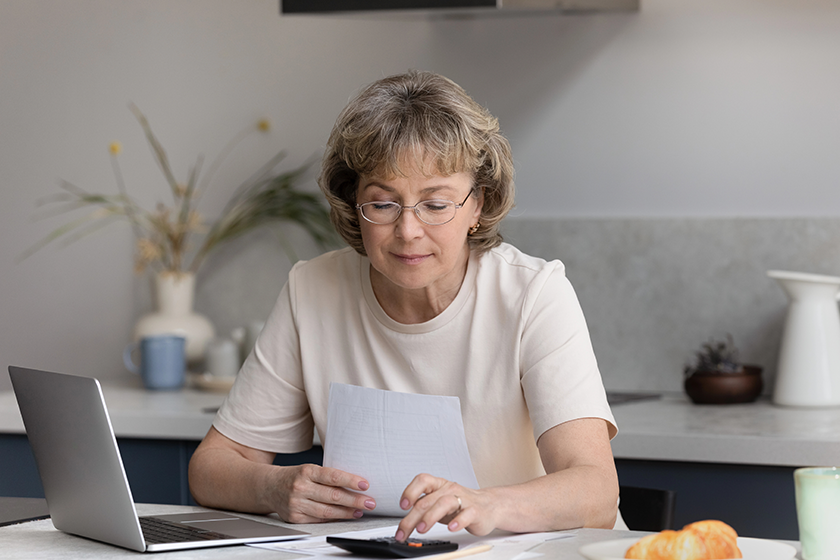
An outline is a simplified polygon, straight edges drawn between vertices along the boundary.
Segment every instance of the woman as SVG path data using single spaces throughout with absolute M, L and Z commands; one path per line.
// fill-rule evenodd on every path
M 311 447 L 314 425 L 324 438 L 330 381 L 389 390 L 460 397 L 469 450 L 481 490 L 471 489 L 421 472 L 404 490 L 400 506 L 407 511 L 396 532 L 397 540 L 428 531 L 437 521 L 481 536 L 496 528 L 525 533 L 579 527 L 614 527 L 619 486 L 608 440 L 616 433 L 581 310 L 561 264 L 530 257 L 502 242 L 498 224 L 513 205 L 512 161 L 508 143 L 499 132 L 497 120 L 450 80 L 431 73 L 412 72 L 374 82 L 343 110 L 330 136 L 319 183 L 331 206 L 332 221 L 350 247 L 295 266 L 254 349 L 190 465 L 190 487 L 197 501 L 207 506 L 259 513 L 276 512 L 286 522 L 307 523 L 358 517 L 376 508 L 375 501 L 364 493 L 370 486 L 361 475 L 313 465 L 273 467 L 274 454 L 297 452 Z

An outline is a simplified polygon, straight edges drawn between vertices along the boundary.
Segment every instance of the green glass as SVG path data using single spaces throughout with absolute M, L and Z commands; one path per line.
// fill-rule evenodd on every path
M 840 555 L 840 470 L 836 467 L 798 468 L 794 473 L 796 504 L 803 560 L 836 560 Z

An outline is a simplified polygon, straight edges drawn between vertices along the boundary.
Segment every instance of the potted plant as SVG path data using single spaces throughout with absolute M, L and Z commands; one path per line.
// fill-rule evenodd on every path
M 116 194 L 93 193 L 65 181 L 60 182 L 62 191 L 40 202 L 52 206 L 55 215 L 90 208 L 88 213 L 59 227 L 24 253 L 24 258 L 58 239 L 72 242 L 116 221 L 126 221 L 135 235 L 135 270 L 138 274 L 149 268 L 154 272 L 156 310 L 140 318 L 134 329 L 134 339 L 154 334 L 172 333 L 185 335 L 187 342 L 186 354 L 190 363 L 202 360 L 206 343 L 214 336 L 214 328 L 207 318 L 193 311 L 195 275 L 208 255 L 221 245 L 260 227 L 288 221 L 300 225 L 321 248 L 327 248 L 337 240 L 328 211 L 319 194 L 298 189 L 298 185 L 308 165 L 288 171 L 275 171 L 284 154 L 280 152 L 235 190 L 219 216 L 209 221 L 197 208 L 200 199 L 210 186 L 216 171 L 236 146 L 252 132 L 269 130 L 268 121 L 263 120 L 237 134 L 204 173 L 202 168 L 203 158 L 199 156 L 184 182 L 177 180 L 164 149 L 152 131 L 147 119 L 135 105 L 131 109 L 143 129 L 156 163 L 162 172 L 169 202 L 160 202 L 152 209 L 145 208 L 129 195 L 121 170 L 118 157 L 122 150 L 121 143 L 113 142 L 109 147 L 117 188 Z M 278 232 L 281 245 L 291 260 L 297 260 L 290 246 Z
M 700 350 L 696 352 L 694 362 L 687 364 L 684 369 L 684 386 L 686 392 L 693 402 L 700 404 L 725 404 L 753 402 L 761 392 L 763 385 L 760 366 L 743 364 L 739 361 L 737 348 L 734 343 L 732 336 L 728 334 L 725 340 L 710 340 L 702 345 Z

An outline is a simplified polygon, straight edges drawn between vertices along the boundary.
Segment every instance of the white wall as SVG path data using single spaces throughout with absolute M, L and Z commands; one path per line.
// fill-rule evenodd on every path
M 575 216 L 836 216 L 840 210 L 840 12 L 840 1 L 726 0 L 665 0 L 645 2 L 639 18 L 630 18 L 575 75 L 552 89 L 531 127 L 517 132 L 521 191 L 520 208 L 527 213 Z
M 438 71 L 456 80 L 496 114 L 512 142 L 518 165 L 518 216 L 837 216 L 840 201 L 840 3 L 830 0 L 646 0 L 640 13 L 572 17 L 532 16 L 448 20 L 420 17 L 280 17 L 277 0 L 1 0 L 0 13 L 0 365 L 16 364 L 103 376 L 121 375 L 120 355 L 138 311 L 133 303 L 139 288 L 132 271 L 129 229 L 118 225 L 64 249 L 49 248 L 18 264 L 15 257 L 62 221 L 32 221 L 36 200 L 55 191 L 59 177 L 94 191 L 116 191 L 106 149 L 111 140 L 121 140 L 125 150 L 121 159 L 130 191 L 150 206 L 166 191 L 127 103 L 133 100 L 146 113 L 175 166 L 184 176 L 199 152 L 211 159 L 237 130 L 265 115 L 275 123 L 271 136 L 249 138 L 219 175 L 216 190 L 203 201 L 208 215 L 220 208 L 231 188 L 278 149 L 288 148 L 290 165 L 319 153 L 337 113 L 362 84 L 412 67 Z M 203 269 L 204 286 L 213 286 L 213 269 Z

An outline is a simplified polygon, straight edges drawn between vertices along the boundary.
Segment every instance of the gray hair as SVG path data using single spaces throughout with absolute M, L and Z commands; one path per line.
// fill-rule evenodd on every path
M 499 130 L 498 121 L 459 86 L 445 77 L 429 72 L 411 71 L 376 81 L 363 90 L 339 115 L 327 143 L 319 184 L 330 205 L 332 222 L 343 239 L 360 254 L 365 254 L 357 212 L 355 206 L 360 175 L 404 176 L 413 169 L 419 169 L 428 175 L 467 172 L 473 177 L 473 196 L 483 195 L 483 206 L 479 220 L 480 228 L 468 237 L 470 248 L 480 254 L 501 244 L 500 223 L 514 205 L 513 163 L 509 143 Z

